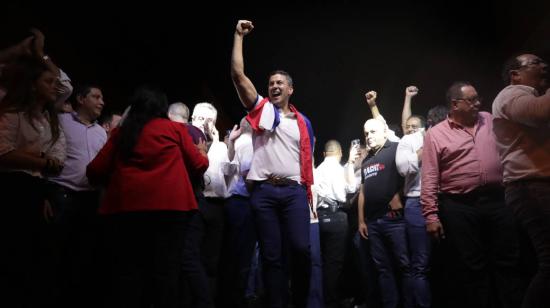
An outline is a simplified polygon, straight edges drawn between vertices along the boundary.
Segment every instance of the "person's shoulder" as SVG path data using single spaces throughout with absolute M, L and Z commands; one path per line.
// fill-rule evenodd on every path
M 171 121 L 171 120 L 163 118 L 154 118 L 145 124 L 144 129 L 144 130 L 159 131 L 172 131 L 180 129 L 183 124 Z
M 416 137 L 415 134 L 417 133 L 411 133 L 413 134 L 408 134 L 403 136 L 399 141 L 398 143 L 401 144 L 407 144 L 412 142 Z
M 479 113 L 479 117 L 483 119 L 493 120 L 491 119 L 493 119 L 493 115 L 490 113 L 486 111 L 480 111 Z
M 61 112 L 56 114 L 60 120 L 65 120 L 65 121 L 74 119 L 74 115 L 72 113 L 68 112 Z

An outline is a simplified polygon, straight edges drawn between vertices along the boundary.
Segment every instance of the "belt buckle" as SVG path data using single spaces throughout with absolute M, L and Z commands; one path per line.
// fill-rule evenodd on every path
M 280 186 L 289 185 L 289 181 L 288 179 L 274 176 L 270 176 L 266 181 L 271 184 L 275 186 Z

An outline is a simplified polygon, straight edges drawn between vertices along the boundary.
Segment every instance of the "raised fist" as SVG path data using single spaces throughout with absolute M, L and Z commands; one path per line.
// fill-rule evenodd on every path
M 254 27 L 251 21 L 245 20 L 239 20 L 236 27 L 236 31 L 237 33 L 242 35 L 246 35 L 251 32 Z

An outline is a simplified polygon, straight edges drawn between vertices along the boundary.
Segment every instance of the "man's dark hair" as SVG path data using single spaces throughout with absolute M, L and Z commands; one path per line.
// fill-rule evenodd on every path
M 102 89 L 98 86 L 94 84 L 81 84 L 83 85 L 79 85 L 74 89 L 73 93 L 75 98 L 79 97 L 83 97 L 87 96 L 90 93 L 92 89 L 96 88 L 101 90 Z
M 505 62 L 502 69 L 501 76 L 506 85 L 510 84 L 511 80 L 510 76 L 510 72 L 513 70 L 517 70 L 517 69 L 521 68 L 522 64 L 517 58 L 519 55 L 515 55 L 515 56 L 508 58 Z
M 447 118 L 449 111 L 449 107 L 445 105 L 438 105 L 434 107 L 433 107 L 428 111 L 427 116 L 427 123 L 428 127 L 432 127 L 439 123 Z
M 425 127 L 426 125 L 426 120 L 423 116 L 419 115 L 416 115 L 414 114 L 410 116 L 407 120 L 407 121 L 412 118 L 415 118 L 419 120 L 420 121 L 420 125 L 421 127 Z
M 102 90 L 101 89 L 100 87 L 94 84 L 80 84 L 82 85 L 77 85 L 74 90 L 73 93 L 74 100 L 73 107 L 75 110 L 79 108 L 78 99 L 78 97 L 84 97 L 88 95 L 91 91 L 93 88 Z
M 457 81 L 452 84 L 448 89 L 446 93 L 446 100 L 449 105 L 450 106 L 453 100 L 459 99 L 462 98 L 462 90 L 461 92 L 462 87 L 467 86 L 472 86 L 471 83 L 464 81 Z
M 290 86 L 293 87 L 293 80 L 289 73 L 283 70 L 276 70 L 269 73 L 268 79 L 272 76 L 277 74 L 285 76 Z
M 388 123 L 387 125 L 390 130 L 394 131 L 395 135 L 400 138 L 403 137 L 403 132 L 401 128 L 401 125 L 396 124 L 392 123 Z

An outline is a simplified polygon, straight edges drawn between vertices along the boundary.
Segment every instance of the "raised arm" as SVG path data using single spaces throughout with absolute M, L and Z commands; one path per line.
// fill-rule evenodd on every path
M 377 96 L 377 92 L 373 91 L 368 91 L 370 92 L 365 93 L 365 98 L 368 105 L 371 111 L 372 115 L 374 119 L 378 119 L 382 116 L 381 115 L 377 106 L 376 101 Z
M 228 138 L 228 157 L 230 162 L 233 161 L 235 154 L 235 147 L 234 147 L 236 139 L 241 135 L 242 131 L 242 129 L 236 125 L 235 124 Z
M 402 119 L 401 124 L 403 132 L 406 132 L 406 122 L 412 114 L 411 103 L 413 97 L 417 95 L 419 91 L 417 87 L 415 86 L 408 86 L 405 90 L 405 95 L 402 113 Z
M 231 62 L 231 77 L 240 99 L 242 103 L 247 109 L 251 109 L 254 105 L 257 98 L 257 92 L 253 84 L 244 72 L 243 43 L 244 36 L 251 32 L 254 27 L 251 21 L 243 20 L 239 20 L 234 34 L 234 39 Z
M 43 33 L 39 30 L 33 27 L 31 30 L 34 36 L 33 47 L 32 45 L 34 55 L 41 60 L 43 60 L 48 69 L 52 72 L 58 77 L 60 77 L 60 71 L 56 64 L 52 60 L 49 56 L 46 55 L 44 51 L 45 41 L 45 37 Z
M 31 35 L 22 41 L 15 45 L 9 47 L 0 51 L 0 64 L 4 64 L 13 61 L 22 55 L 31 55 L 31 45 L 33 38 Z
M 504 114 L 512 121 L 533 127 L 542 127 L 547 126 L 550 122 L 550 89 L 548 89 L 545 94 L 537 97 L 526 93 L 525 94 L 514 97 L 512 101 L 505 105 L 503 109 Z

